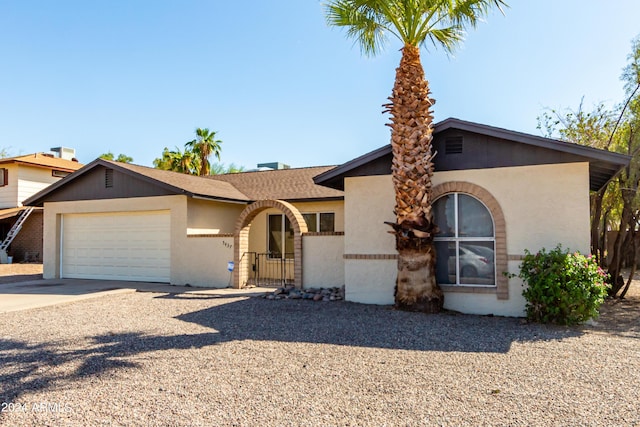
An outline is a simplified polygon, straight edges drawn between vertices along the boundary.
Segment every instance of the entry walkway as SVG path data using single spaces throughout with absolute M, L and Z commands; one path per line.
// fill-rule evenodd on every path
M 0 284 L 0 313 L 10 312 L 42 307 L 71 302 L 108 295 L 115 294 L 138 292 L 149 292 L 171 294 L 207 295 L 216 297 L 257 296 L 262 295 L 268 292 L 273 292 L 273 288 L 228 289 L 185 287 L 154 283 L 98 280 L 68 279 L 40 279 L 31 281 L 12 283 Z

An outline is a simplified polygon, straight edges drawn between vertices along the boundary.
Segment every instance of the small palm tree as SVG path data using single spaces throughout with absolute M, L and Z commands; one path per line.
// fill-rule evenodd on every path
M 433 236 L 437 230 L 433 222 L 431 181 L 434 169 L 432 147 L 433 117 L 431 108 L 434 104 L 420 59 L 420 47 L 429 41 L 449 52 L 462 40 L 464 27 L 473 26 L 494 7 L 501 8 L 505 3 L 501 0 L 332 0 L 325 5 L 328 24 L 346 28 L 348 36 L 356 40 L 365 54 L 374 55 L 380 51 L 386 40 L 387 34 L 392 34 L 403 43 L 401 63 L 396 70 L 395 85 L 385 111 L 391 114 L 392 177 L 395 193 L 395 208 L 396 222 L 390 224 L 396 237 L 396 248 L 399 256 L 395 300 L 397 308 L 415 311 L 439 312 L 445 297 L 436 282 Z
M 210 132 L 208 128 L 197 128 L 195 131 L 196 135 L 196 139 L 190 141 L 185 144 L 185 148 L 190 149 L 199 159 L 200 168 L 199 169 L 199 175 L 209 175 L 211 170 L 211 165 L 209 161 L 210 156 L 214 155 L 219 161 L 221 149 L 220 145 L 223 141 L 214 139 L 216 132 Z

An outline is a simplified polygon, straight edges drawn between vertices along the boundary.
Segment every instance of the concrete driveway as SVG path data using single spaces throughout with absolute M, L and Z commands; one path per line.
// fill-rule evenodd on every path
M 248 296 L 257 296 L 274 290 L 269 288 L 235 289 L 200 288 L 176 286 L 154 283 L 99 280 L 69 279 L 39 279 L 29 281 L 10 283 L 0 283 L 0 313 L 24 310 L 71 302 L 113 294 L 139 292 L 151 292 L 169 294 L 180 294 L 203 295 L 223 297 Z

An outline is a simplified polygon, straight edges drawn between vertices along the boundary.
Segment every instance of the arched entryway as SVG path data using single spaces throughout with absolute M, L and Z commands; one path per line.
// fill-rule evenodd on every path
M 294 233 L 293 252 L 294 250 L 294 282 L 296 287 L 300 288 L 303 286 L 302 279 L 302 234 L 308 231 L 306 223 L 302 215 L 296 207 L 287 202 L 279 200 L 261 200 L 253 203 L 245 208 L 237 220 L 234 235 L 234 261 L 235 265 L 233 279 L 234 288 L 240 288 L 247 282 L 248 276 L 248 260 L 242 256 L 249 250 L 249 235 L 251 223 L 256 216 L 263 211 L 270 208 L 274 208 L 283 212 L 290 222 Z

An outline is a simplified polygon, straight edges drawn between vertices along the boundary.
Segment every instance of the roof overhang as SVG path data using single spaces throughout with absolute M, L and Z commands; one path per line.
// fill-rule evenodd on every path
M 461 120 L 452 117 L 436 124 L 434 128 L 434 137 L 443 132 L 454 129 L 460 131 L 468 132 L 524 145 L 570 155 L 577 161 L 589 162 L 590 189 L 594 191 L 598 190 L 608 183 L 621 169 L 629 164 L 631 157 L 621 154 L 557 140 L 541 137 Z M 392 156 L 390 143 L 333 169 L 314 177 L 314 183 L 338 189 L 344 190 L 344 178 L 351 176 L 365 176 L 391 174 L 390 162 L 388 167 L 381 167 L 379 163 Z

